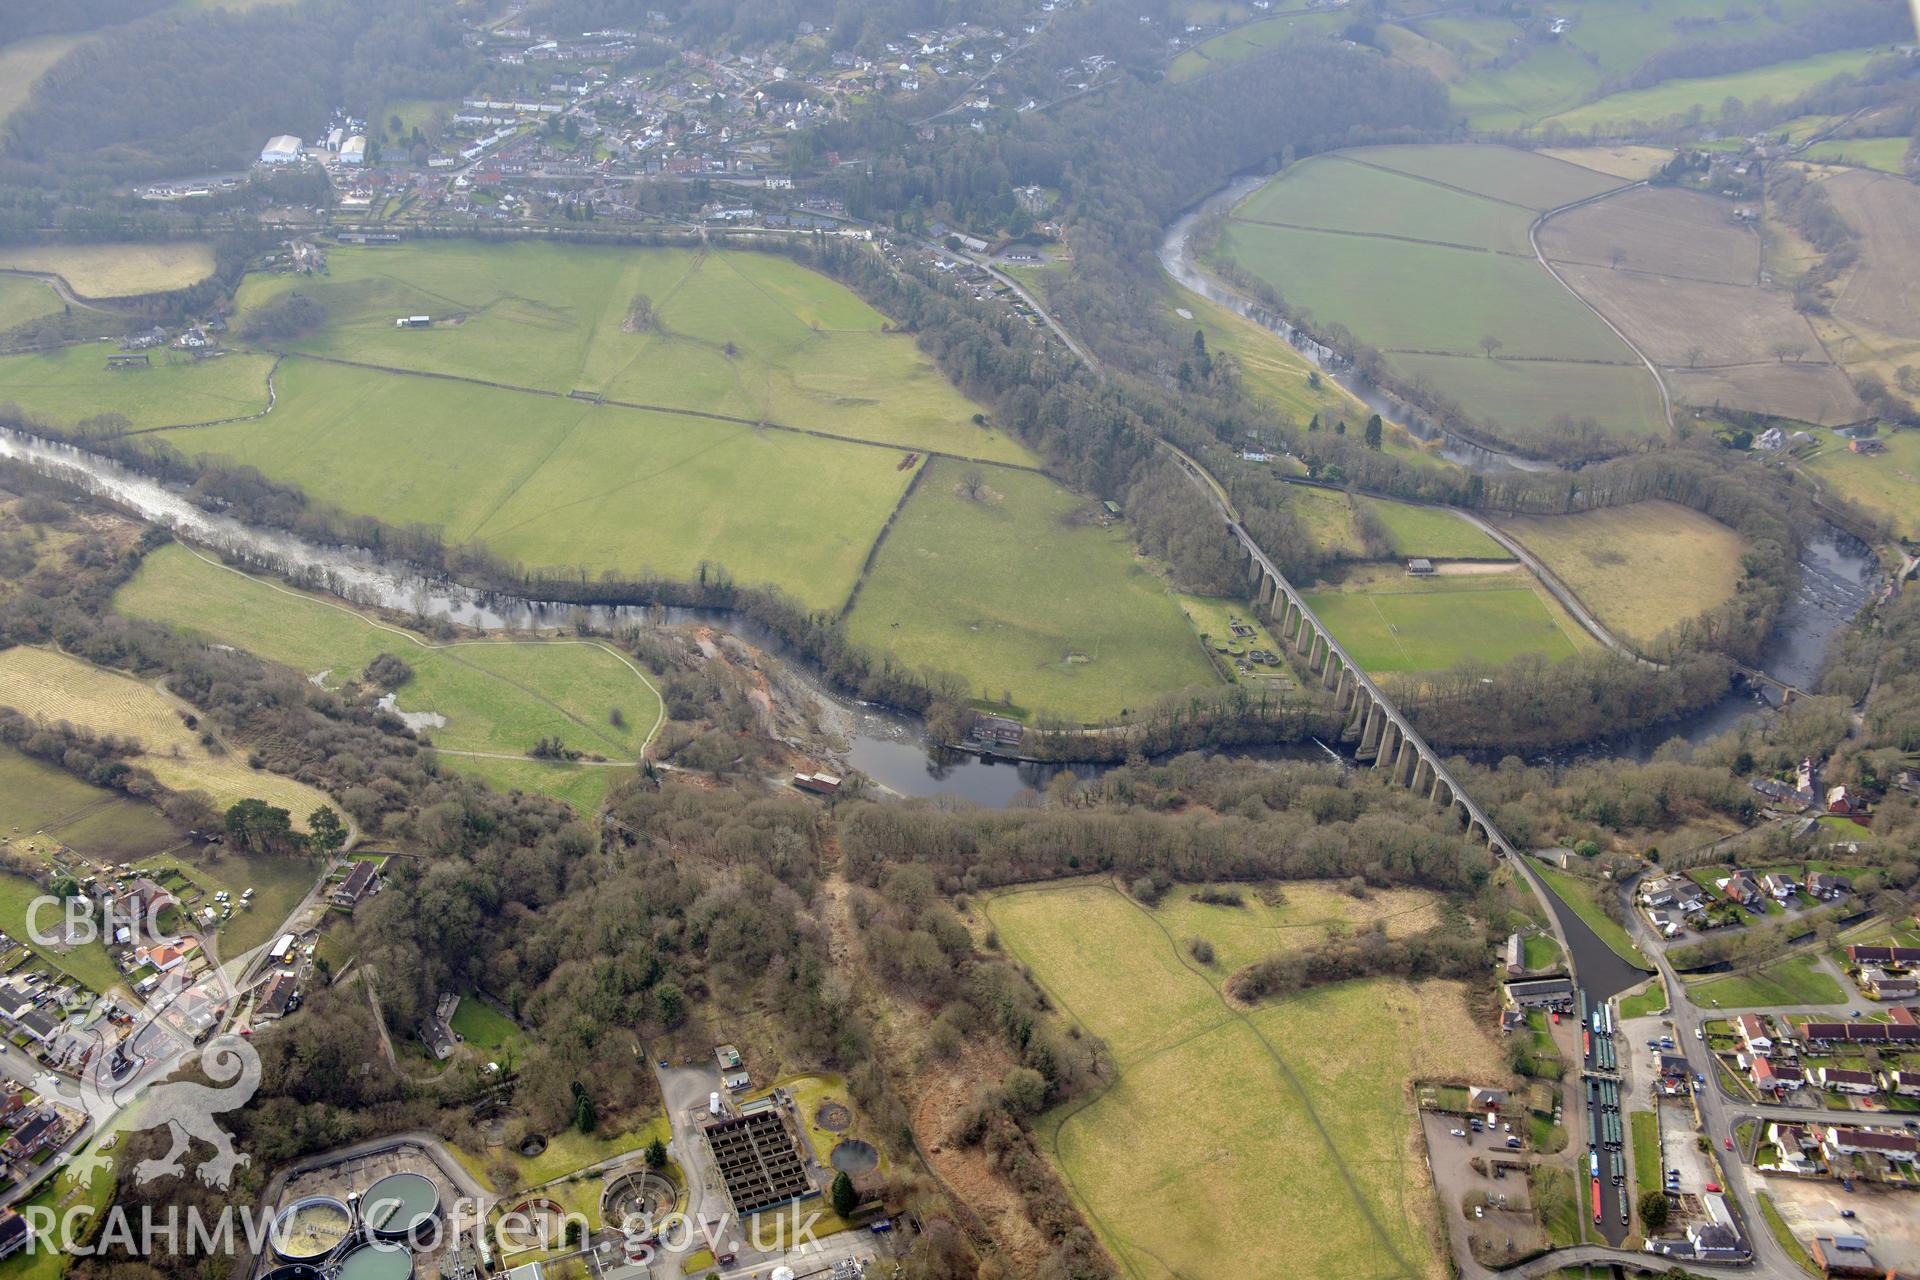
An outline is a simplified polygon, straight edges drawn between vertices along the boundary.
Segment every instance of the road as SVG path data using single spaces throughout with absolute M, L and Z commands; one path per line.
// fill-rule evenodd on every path
M 1529 241 L 1537 261 L 1578 303 L 1608 327 L 1650 372 L 1662 397 L 1664 418 L 1670 430 L 1674 427 L 1672 400 L 1666 383 L 1659 369 L 1641 349 L 1611 320 L 1564 279 L 1539 247 L 1537 233 L 1550 218 L 1647 185 L 1643 182 L 1636 182 L 1542 212 L 1529 227 Z

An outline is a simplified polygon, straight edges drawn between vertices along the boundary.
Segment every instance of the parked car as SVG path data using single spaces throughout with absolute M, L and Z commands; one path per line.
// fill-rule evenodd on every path
M 1856 1217 L 1856 1212 L 1850 1208 L 1840 1210 L 1840 1216 L 1844 1219 L 1852 1219 Z
M 1694 1033 L 1697 1040 L 1704 1041 L 1704 1032 L 1703 1028 L 1696 1027 Z
M 1466 1131 L 1457 1127 L 1450 1130 L 1451 1136 L 1463 1138 L 1466 1137 Z
M 1723 1138 L 1723 1146 L 1725 1150 L 1731 1151 L 1735 1148 L 1731 1138 Z
M 1717 1193 L 1721 1191 L 1721 1187 L 1718 1183 L 1710 1183 L 1705 1184 L 1705 1190 L 1710 1193 Z

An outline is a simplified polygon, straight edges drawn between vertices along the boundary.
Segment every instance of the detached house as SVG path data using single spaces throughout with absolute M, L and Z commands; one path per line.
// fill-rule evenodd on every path
M 1793 897 L 1797 892 L 1798 887 L 1790 876 L 1779 873 L 1769 873 L 1761 878 L 1762 888 L 1777 900 L 1784 901 Z
M 1740 1014 L 1734 1020 L 1734 1029 L 1748 1053 L 1758 1057 L 1770 1056 L 1774 1047 L 1774 1040 L 1767 1032 L 1763 1021 L 1759 1016 L 1752 1014 Z

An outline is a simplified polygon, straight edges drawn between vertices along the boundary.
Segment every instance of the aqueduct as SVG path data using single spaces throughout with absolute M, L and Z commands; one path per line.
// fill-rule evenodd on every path
M 1506 857 L 1512 847 L 1484 811 L 1466 795 L 1443 762 L 1368 675 L 1358 666 L 1230 512 L 1224 511 L 1227 530 L 1249 557 L 1254 602 L 1270 619 L 1278 642 L 1292 649 L 1300 672 L 1306 680 L 1316 679 L 1332 697 L 1336 712 L 1344 716 L 1343 740 L 1356 743 L 1356 758 L 1386 772 L 1393 782 L 1427 796 L 1433 803 L 1458 811 L 1472 836 L 1485 841 L 1496 856 Z M 1217 506 L 1223 506 L 1219 494 L 1211 493 Z

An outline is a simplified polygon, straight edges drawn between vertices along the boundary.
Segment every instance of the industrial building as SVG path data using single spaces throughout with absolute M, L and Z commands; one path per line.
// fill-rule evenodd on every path
M 770 1109 L 714 1120 L 703 1128 L 736 1213 L 748 1215 L 814 1194 L 817 1190 L 806 1172 L 795 1140 L 780 1112 Z
M 259 162 L 265 165 L 289 164 L 298 162 L 302 155 L 302 143 L 298 137 L 291 135 L 277 135 L 269 140 L 260 153 Z
M 345 140 L 339 151 L 339 164 L 353 166 L 364 165 L 366 158 L 367 139 L 362 135 L 357 135 Z

